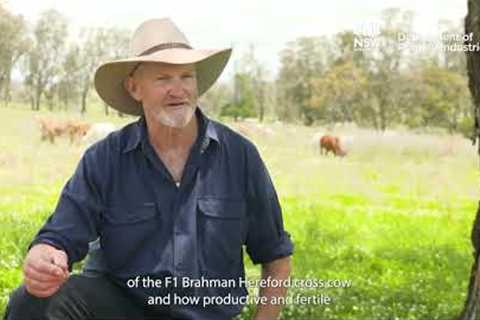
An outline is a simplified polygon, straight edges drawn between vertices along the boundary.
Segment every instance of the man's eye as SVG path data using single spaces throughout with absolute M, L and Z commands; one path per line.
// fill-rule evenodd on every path
M 185 79 L 193 78 L 193 75 L 189 74 L 187 75 L 186 75 L 181 76 Z
M 164 77 L 157 77 L 156 80 L 165 80 L 168 78 Z

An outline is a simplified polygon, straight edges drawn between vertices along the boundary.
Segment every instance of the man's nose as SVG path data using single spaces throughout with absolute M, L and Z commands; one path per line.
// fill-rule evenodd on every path
M 168 93 L 173 96 L 183 96 L 184 92 L 184 85 L 181 78 L 172 78 L 170 82 Z

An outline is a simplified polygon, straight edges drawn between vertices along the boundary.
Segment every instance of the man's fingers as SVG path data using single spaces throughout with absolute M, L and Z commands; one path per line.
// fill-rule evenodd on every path
M 37 297 L 41 298 L 45 298 L 49 297 L 55 293 L 59 290 L 60 286 L 55 286 L 44 290 L 33 287 L 26 284 L 26 290 L 31 294 Z
M 24 269 L 24 274 L 26 278 L 28 278 L 43 282 L 51 283 L 55 283 L 57 284 L 62 281 L 62 277 L 61 277 L 47 273 L 38 271 L 33 267 L 29 265 L 26 265 Z
M 24 275 L 25 285 L 28 292 L 38 297 L 48 297 L 55 293 L 67 279 L 69 275 L 68 268 L 68 258 L 64 251 L 59 250 L 51 246 L 44 244 L 39 244 L 32 247 L 27 255 L 24 267 Z
M 53 255 L 52 260 L 52 262 L 57 266 L 61 268 L 64 272 L 64 273 L 68 273 L 68 264 L 67 260 L 68 260 L 67 256 L 63 251 L 59 251 L 59 250 Z
M 27 288 L 38 291 L 46 291 L 56 287 L 58 287 L 63 283 L 60 281 L 55 282 L 57 283 L 47 282 L 37 281 L 37 280 L 30 278 L 25 278 L 24 281 Z
M 28 266 L 34 269 L 39 273 L 49 274 L 49 275 L 58 277 L 60 278 L 65 277 L 63 269 L 50 261 L 45 260 L 41 259 L 43 260 L 39 260 L 35 263 L 29 263 Z

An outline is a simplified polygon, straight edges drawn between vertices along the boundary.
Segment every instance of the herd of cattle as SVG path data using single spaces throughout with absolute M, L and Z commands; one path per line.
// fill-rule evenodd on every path
M 115 125 L 107 122 L 91 124 L 80 120 L 64 120 L 52 118 L 47 118 L 43 117 L 37 119 L 39 123 L 42 141 L 48 141 L 53 144 L 58 137 L 67 137 L 71 144 L 76 143 L 80 143 L 90 145 L 99 140 L 105 137 L 110 133 L 116 130 Z M 330 153 L 335 156 L 342 157 L 346 156 L 348 147 L 354 137 L 341 137 L 333 135 L 317 133 L 313 138 L 313 143 L 321 155 L 327 155 Z M 239 127 L 237 130 L 243 134 L 249 135 L 245 128 Z M 273 134 L 270 131 L 265 133 Z
M 60 137 L 67 137 L 71 144 L 76 143 L 81 143 L 89 145 L 105 137 L 110 133 L 116 130 L 116 128 L 114 124 L 108 122 L 91 124 L 80 120 L 63 120 L 59 119 L 42 117 L 37 119 L 40 125 L 41 141 L 48 141 L 54 145 L 56 139 Z

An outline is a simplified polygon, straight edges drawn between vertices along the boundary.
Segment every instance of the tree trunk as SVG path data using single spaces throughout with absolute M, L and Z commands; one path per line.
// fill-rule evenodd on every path
M 63 107 L 65 111 L 68 111 L 68 108 L 70 100 L 69 98 L 69 94 L 66 92 L 64 97 L 63 98 Z
M 87 106 L 86 106 L 88 94 L 90 86 L 89 78 L 87 78 L 83 84 L 83 86 L 81 94 L 81 113 L 82 115 L 86 113 L 87 111 Z
M 35 103 L 33 94 L 30 94 L 29 99 L 30 97 L 30 103 L 32 112 L 33 111 L 35 111 Z
M 84 91 L 82 94 L 81 101 L 81 113 L 82 115 L 86 113 L 87 112 L 86 103 L 87 95 L 88 91 Z
M 4 98 L 4 103 L 5 107 L 7 107 L 11 101 L 12 98 L 11 93 L 11 76 L 10 73 L 7 77 L 4 89 L 4 95 L 3 100 Z
M 40 109 L 40 105 L 41 97 L 45 87 L 43 86 L 41 81 L 37 79 L 35 83 L 35 93 L 34 97 L 35 105 L 35 110 L 39 111 Z
M 4 84 L 5 80 L 3 76 L 0 73 L 0 95 L 3 96 L 2 92 L 4 92 Z M 2 102 L 4 102 L 0 105 L 5 106 L 6 106 L 6 104 L 3 100 Z
M 472 231 L 471 238 L 474 249 L 473 257 L 474 261 L 472 265 L 470 276 L 470 282 L 469 282 L 467 298 L 461 315 L 459 320 L 476 320 L 480 319 L 480 312 L 479 308 L 480 304 L 480 272 L 478 260 L 479 256 L 480 236 L 480 202 L 479 204 L 475 220 Z
M 11 99 L 11 68 L 8 68 L 2 77 L 0 77 L 0 86 L 1 96 L 3 103 L 4 106 L 7 107 Z
M 37 92 L 35 96 L 35 110 L 38 110 L 36 111 L 40 110 L 40 101 L 41 93 Z
M 471 270 L 467 298 L 465 302 L 464 308 L 458 320 L 480 320 L 480 267 L 479 260 L 480 238 L 480 202 L 473 225 L 471 237 L 474 251 L 473 256 L 474 259 Z M 467 69 L 469 81 L 469 87 L 473 100 L 475 113 L 474 114 L 475 126 L 472 138 L 473 144 L 477 143 L 478 151 L 480 155 L 480 143 L 478 143 L 480 136 L 480 53 L 472 51 L 466 51 L 467 65 Z M 465 34 L 473 33 L 472 44 L 478 44 L 480 40 L 480 0 L 468 0 L 468 13 L 465 22 Z
M 265 108 L 264 103 L 262 98 L 259 102 L 259 107 L 258 118 L 260 123 L 262 123 L 264 120 Z

